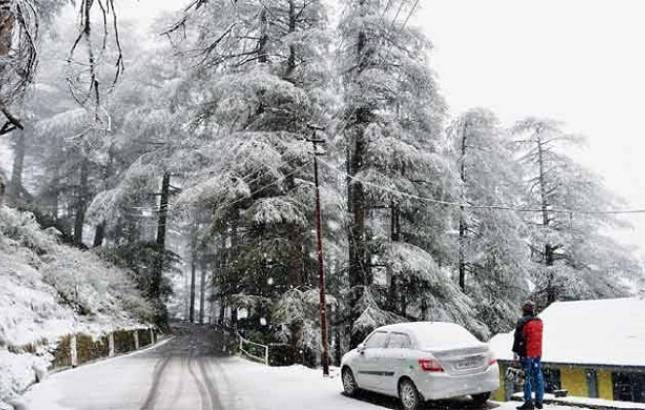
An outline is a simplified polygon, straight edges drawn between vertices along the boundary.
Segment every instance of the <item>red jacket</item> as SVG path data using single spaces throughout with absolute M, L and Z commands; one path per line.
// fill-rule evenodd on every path
M 523 327 L 522 331 L 526 345 L 526 357 L 531 358 L 538 358 L 542 356 L 542 344 L 543 328 L 543 324 L 541 320 L 537 318 L 528 321 Z

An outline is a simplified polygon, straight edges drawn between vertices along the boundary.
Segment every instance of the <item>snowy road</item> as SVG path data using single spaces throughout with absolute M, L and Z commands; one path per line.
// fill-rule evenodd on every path
M 375 410 L 381 408 L 397 409 L 397 401 L 376 395 L 364 394 L 359 400 L 342 396 L 340 378 L 323 379 L 320 372 L 298 366 L 283 368 L 268 368 L 228 354 L 224 336 L 219 332 L 195 328 L 182 332 L 166 343 L 149 350 L 55 374 L 43 383 L 33 387 L 23 398 L 24 408 L 31 410 L 182 410 L 305 410 Z M 441 406 L 450 409 L 477 409 L 468 401 L 454 401 Z M 503 404 L 498 410 L 514 410 L 515 405 Z M 490 403 L 489 408 L 497 407 Z

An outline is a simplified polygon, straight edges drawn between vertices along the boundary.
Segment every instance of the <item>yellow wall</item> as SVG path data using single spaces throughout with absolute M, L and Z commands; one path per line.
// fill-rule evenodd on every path
M 605 370 L 597 370 L 597 378 L 599 398 L 609 400 L 613 400 L 613 388 L 612 375 L 611 371 Z
M 589 395 L 585 370 L 581 368 L 575 368 L 563 367 L 560 368 L 562 388 L 568 390 L 569 396 L 588 397 Z
M 562 388 L 568 390 L 569 396 L 585 397 L 589 397 L 589 394 L 585 368 L 565 367 L 558 367 L 560 371 L 561 381 Z M 597 369 L 597 386 L 599 398 L 609 400 L 613 400 L 613 389 L 612 374 L 610 370 L 605 370 Z M 507 366 L 500 364 L 500 387 L 494 394 L 494 399 L 498 401 L 504 401 L 505 397 L 505 381 L 504 376 Z
M 499 367 L 500 388 L 494 393 L 494 400 L 502 402 L 505 401 L 505 374 L 507 367 L 507 366 L 500 364 Z

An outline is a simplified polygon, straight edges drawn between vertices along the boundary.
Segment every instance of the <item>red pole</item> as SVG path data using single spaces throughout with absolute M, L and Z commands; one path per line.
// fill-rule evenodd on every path
M 319 270 L 320 307 L 321 336 L 322 348 L 321 360 L 323 369 L 323 377 L 329 376 L 329 362 L 327 329 L 326 308 L 326 290 L 322 238 L 322 224 L 320 198 L 319 180 L 316 144 L 319 141 L 313 140 L 314 150 L 314 172 L 316 192 L 316 209 L 315 213 L 316 221 L 317 243 L 317 251 Z

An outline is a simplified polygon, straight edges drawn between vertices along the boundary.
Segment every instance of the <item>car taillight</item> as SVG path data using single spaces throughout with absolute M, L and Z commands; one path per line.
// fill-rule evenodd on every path
M 489 351 L 488 354 L 488 358 L 487 356 L 488 362 L 488 366 L 491 366 L 497 363 L 496 357 L 492 351 Z
M 422 370 L 428 372 L 443 372 L 444 370 L 441 365 L 437 360 L 433 359 L 419 359 L 418 362 Z

